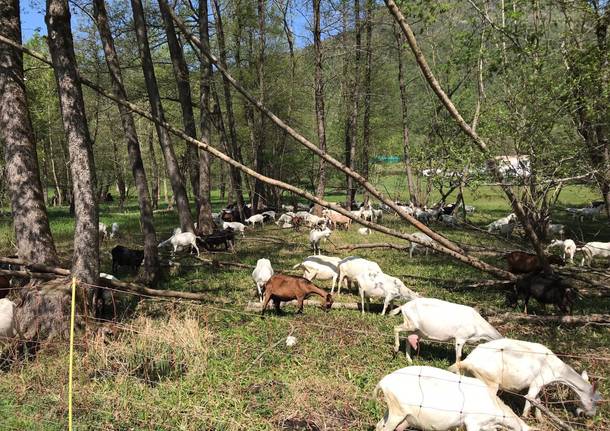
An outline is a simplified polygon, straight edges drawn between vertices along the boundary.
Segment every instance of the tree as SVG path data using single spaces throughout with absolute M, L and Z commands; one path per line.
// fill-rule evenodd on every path
M 99 263 L 98 204 L 96 196 L 96 179 L 94 159 L 82 91 L 77 72 L 77 63 L 74 50 L 70 21 L 70 13 L 67 0 L 47 0 L 47 7 L 45 19 L 48 31 L 48 43 L 59 95 L 63 123 L 67 141 L 73 187 L 73 195 L 75 222 L 73 262 L 71 272 L 74 277 L 85 283 L 97 284 L 99 276 Z
M 38 161 L 36 153 L 36 143 L 28 110 L 28 101 L 24 84 L 23 56 L 21 52 L 7 45 L 0 43 L 0 116 L 0 135 L 4 144 L 4 152 L 6 167 L 6 181 L 10 197 L 17 252 L 20 258 L 33 263 L 52 265 L 59 263 L 50 227 L 40 179 Z M 0 0 L 0 34 L 16 42 L 21 44 L 21 29 L 18 0 Z
M 363 106 L 364 104 L 363 123 L 362 160 L 362 174 L 367 180 L 369 177 L 369 151 L 371 143 L 370 116 L 371 118 L 371 97 L 372 65 L 372 38 L 373 0 L 366 0 L 365 23 L 365 50 L 366 58 L 363 88 L 364 94 Z
M 141 278 L 145 284 L 155 284 L 158 278 L 159 264 L 156 234 L 153 221 L 153 210 L 150 197 L 147 180 L 135 123 L 131 112 L 122 105 L 117 103 L 126 140 L 134 181 L 136 186 L 140 211 L 140 222 L 144 239 L 144 260 L 142 266 Z M 109 24 L 104 0 L 94 0 L 94 14 L 99 31 L 112 84 L 113 93 L 122 100 L 127 100 L 127 95 L 124 84 L 119 62 Z
M 320 0 L 313 0 L 313 5 L 314 25 L 313 32 L 315 59 L 314 90 L 316 121 L 316 126 L 318 141 L 318 146 L 321 151 L 326 152 L 326 144 L 324 90 L 322 62 L 323 63 L 320 22 Z M 317 179 L 316 196 L 321 199 L 324 197 L 326 184 L 326 167 L 324 159 L 320 159 Z M 321 214 L 321 207 L 316 206 L 314 212 L 319 215 Z
M 139 51 L 140 58 L 146 85 L 151 111 L 158 118 L 165 119 L 164 111 L 162 105 L 148 41 L 148 34 L 145 19 L 144 11 L 141 0 L 131 0 L 135 28 Z M 192 232 L 193 230 L 193 223 L 183 179 L 180 170 L 169 134 L 165 129 L 157 125 L 156 128 L 160 146 L 161 146 L 169 178 L 176 203 L 176 207 L 182 230 Z

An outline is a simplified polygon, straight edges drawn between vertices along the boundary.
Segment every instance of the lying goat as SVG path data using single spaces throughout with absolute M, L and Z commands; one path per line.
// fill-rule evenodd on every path
M 543 268 L 537 255 L 520 251 L 514 251 L 504 255 L 503 257 L 507 262 L 509 271 L 516 274 L 523 274 L 539 271 Z M 564 260 L 558 256 L 551 255 L 547 257 L 549 263 L 561 266 L 565 265 Z
M 115 275 L 118 272 L 119 266 L 129 266 L 134 272 L 141 265 L 144 258 L 144 250 L 133 250 L 123 246 L 117 245 L 111 250 L 112 260 L 112 271 Z
M 519 299 L 524 299 L 524 311 L 527 315 L 527 308 L 529 300 L 532 297 L 542 304 L 553 304 L 560 312 L 572 314 L 573 305 L 578 296 L 578 291 L 565 280 L 556 275 L 547 275 L 543 273 L 536 273 L 527 276 L 517 281 L 513 291 L 507 293 L 506 300 L 506 305 L 514 308 L 518 306 Z
M 290 301 L 296 299 L 298 303 L 298 309 L 297 313 L 302 313 L 305 299 L 313 294 L 321 296 L 324 301 L 322 308 L 327 312 L 331 307 L 333 302 L 332 295 L 314 285 L 314 284 L 302 277 L 297 277 L 281 274 L 274 274 L 265 285 L 264 290 L 264 298 L 262 308 L 262 315 L 264 315 L 267 306 L 270 300 L 273 300 L 276 313 L 281 314 L 280 305 L 282 301 Z

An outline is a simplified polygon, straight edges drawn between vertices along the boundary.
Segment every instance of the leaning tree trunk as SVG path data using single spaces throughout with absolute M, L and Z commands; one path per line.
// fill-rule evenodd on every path
M 133 15 L 141 62 L 151 109 L 154 116 L 163 119 L 165 118 L 155 74 L 154 67 L 150 50 L 144 12 L 141 0 L 131 0 Z M 193 232 L 193 224 L 192 217 L 190 212 L 189 203 L 180 169 L 169 134 L 165 129 L 157 125 L 156 128 L 166 165 L 167 171 L 171 184 L 173 192 L 181 227 L 183 231 Z
M 67 0 L 47 0 L 47 10 L 45 19 L 48 30 L 48 43 L 59 94 L 61 113 L 68 146 L 70 168 L 72 177 L 75 218 L 74 253 L 71 273 L 81 282 L 96 284 L 99 278 L 98 203 L 95 195 L 96 185 L 95 167 L 91 140 L 89 133 L 82 91 L 77 72 L 77 66 L 70 24 L 70 13 Z
M 198 216 L 198 230 L 203 234 L 209 234 L 213 232 L 214 228 L 214 224 L 212 216 L 211 195 L 211 182 L 210 161 L 209 154 L 202 150 L 199 153 L 199 186 L 200 206 Z M 201 140 L 210 144 L 211 134 L 211 116 L 209 108 L 210 102 L 211 81 L 213 76 L 212 64 L 203 57 L 200 62 L 200 118 Z M 209 30 L 207 1 L 199 1 L 199 29 L 200 39 L 205 49 L 209 49 L 210 45 L 209 40 Z
M 325 116 L 324 95 L 324 89 L 322 63 L 322 51 L 320 21 L 320 0 L 313 0 L 314 28 L 313 32 L 315 59 L 314 91 L 315 97 L 316 125 L 318 140 L 318 146 L 321 151 L 326 152 Z M 326 164 L 324 159 L 319 159 L 319 165 L 316 192 L 316 196 L 319 200 L 324 198 L 326 183 Z M 321 215 L 322 208 L 317 204 L 314 208 L 314 214 Z
M 148 285 L 153 285 L 157 282 L 159 274 L 159 263 L 156 234 L 153 221 L 153 207 L 151 203 L 146 175 L 135 123 L 133 116 L 129 110 L 122 105 L 118 104 L 122 124 L 127 144 L 128 152 L 135 184 L 138 196 L 138 202 L 140 210 L 140 224 L 142 229 L 144 245 L 144 258 L 140 278 L 142 282 Z M 124 85 L 119 62 L 109 24 L 104 0 L 94 0 L 94 14 L 99 31 L 112 84 L 113 92 L 119 98 L 127 100 L 127 95 Z M 154 178 L 156 186 L 153 193 L 158 194 L 158 177 Z M 151 130 L 150 144 L 152 148 L 152 132 Z M 150 155 L 154 159 L 154 152 Z M 156 161 L 153 162 L 156 170 Z
M 115 173 L 116 184 L 119 194 L 119 210 L 123 210 L 125 205 L 126 197 L 126 185 L 121 162 L 120 162 L 117 145 L 115 140 L 112 137 L 110 138 L 113 150 L 113 165 Z M 100 194 L 100 199 L 103 200 L 107 197 L 103 190 Z
M 5 173 L 8 192 L 10 196 L 17 254 L 21 258 L 31 262 L 51 265 L 59 263 L 50 227 L 40 180 L 35 140 L 28 110 L 28 104 L 25 87 L 22 52 L 0 42 L 0 135 L 5 146 L 4 151 L 6 167 Z M 19 2 L 15 0 L 0 0 L 0 34 L 21 44 L 21 29 L 19 15 Z

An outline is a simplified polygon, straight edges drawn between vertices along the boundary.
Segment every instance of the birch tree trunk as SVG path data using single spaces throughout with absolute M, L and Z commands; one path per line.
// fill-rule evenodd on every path
M 131 0 L 135 28 L 141 62 L 152 113 L 159 118 L 165 118 L 155 74 L 149 44 L 144 12 L 141 0 Z M 162 149 L 167 171 L 172 189 L 182 230 L 192 232 L 194 227 L 184 183 L 169 134 L 165 129 L 157 125 L 156 128 L 160 145 Z
M 140 279 L 144 284 L 151 285 L 156 284 L 159 274 L 159 263 L 156 232 L 153 221 L 153 206 L 151 202 L 146 174 L 144 167 L 136 126 L 131 112 L 122 105 L 117 103 L 120 114 L 121 121 L 127 145 L 130 162 L 138 197 L 138 202 L 140 210 L 140 222 L 144 243 L 144 257 Z M 119 62 L 109 24 L 104 0 L 94 0 L 94 13 L 101 39 L 112 84 L 113 93 L 122 100 L 127 100 L 127 95 L 124 85 Z M 153 174 L 157 189 L 153 188 L 153 193 L 158 193 L 158 177 Z M 156 162 L 153 150 L 151 155 L 156 170 Z M 152 129 L 149 144 L 152 147 Z
M 19 257 L 30 262 L 51 265 L 58 264 L 58 259 L 49 224 L 39 173 L 36 145 L 29 113 L 24 79 L 23 56 L 21 52 L 7 45 L 0 43 L 0 136 L 5 146 L 4 150 L 7 187 L 10 196 L 16 246 Z M 0 34 L 21 44 L 21 26 L 19 16 L 19 0 L 0 0 Z

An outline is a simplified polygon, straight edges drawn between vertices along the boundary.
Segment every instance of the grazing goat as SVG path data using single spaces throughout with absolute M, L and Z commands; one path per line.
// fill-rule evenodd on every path
M 585 262 L 590 267 L 594 257 L 597 256 L 606 258 L 610 256 L 610 242 L 589 242 L 584 245 L 581 249 L 583 256 L 581 262 L 581 266 L 584 266 Z
M 358 233 L 361 235 L 365 235 L 363 236 L 369 235 L 371 234 L 371 230 L 367 227 L 362 227 L 358 229 Z
M 446 225 L 448 226 L 455 227 L 459 224 L 457 220 L 454 216 L 445 214 L 442 214 L 441 217 L 441 222 Z
M 207 235 L 203 235 L 201 238 L 201 242 L 203 246 L 207 251 L 211 251 L 215 250 L 220 246 L 224 246 L 224 250 L 226 251 L 230 250 L 234 251 L 234 242 L 235 236 L 233 231 L 230 227 L 226 229 L 221 231 L 216 231 L 211 234 Z
M 399 298 L 408 301 L 419 297 L 420 295 L 407 288 L 400 279 L 380 272 L 374 273 L 361 273 L 356 278 L 359 288 L 359 295 L 361 296 L 362 314 L 365 314 L 365 298 L 379 297 L 384 298 L 384 306 L 381 314 L 384 315 L 388 307 L 392 301 Z
M 465 360 L 449 368 L 453 371 L 462 372 L 482 380 L 495 393 L 499 390 L 519 392 L 527 389 L 527 396 L 522 416 L 527 416 L 532 408 L 531 404 L 527 398 L 536 400 L 543 387 L 551 383 L 559 382 L 570 387 L 579 397 L 583 413 L 588 416 L 593 416 L 596 411 L 596 404 L 601 398 L 594 385 L 590 385 L 585 371 L 580 375 L 572 368 L 561 360 L 549 349 L 541 344 L 506 338 L 485 343 L 478 346 L 471 352 Z M 540 412 L 535 408 L 536 418 L 541 419 Z
M 342 258 L 320 255 L 315 256 L 309 256 L 302 262 L 294 266 L 293 269 L 303 269 L 303 277 L 309 281 L 318 280 L 332 280 L 331 294 L 334 292 L 334 288 L 338 278 L 338 265 Z
M 393 431 L 397 429 L 414 428 L 426 430 L 446 431 L 465 427 L 466 431 L 494 431 L 500 429 L 515 431 L 530 431 L 528 425 L 522 420 L 499 398 L 489 390 L 485 383 L 475 378 L 459 376 L 448 371 L 428 366 L 409 366 L 395 371 L 385 376 L 376 386 L 374 396 L 381 390 L 388 408 L 383 418 L 379 421 L 375 431 Z
M 287 213 L 285 213 L 280 216 L 275 223 L 279 226 L 286 223 L 290 223 L 292 221 L 293 217 L 294 216 Z
M 520 251 L 514 251 L 504 255 L 503 257 L 507 262 L 509 271 L 516 274 L 523 273 L 529 273 L 539 271 L 543 268 L 538 257 L 536 254 L 528 253 Z M 561 266 L 565 266 L 565 262 L 557 256 L 552 255 L 547 257 L 549 263 Z
M 575 208 L 566 208 L 566 211 L 572 214 L 572 218 L 574 219 L 578 217 L 581 222 L 582 222 L 584 218 L 590 218 L 595 221 L 596 216 L 600 215 L 604 207 L 603 205 L 595 207 Z
M 326 219 L 324 217 L 320 217 L 312 214 L 308 214 L 304 219 L 306 224 L 311 228 L 322 226 L 326 223 Z
M 524 298 L 524 313 L 527 313 L 528 300 L 532 297 L 542 304 L 554 304 L 556 308 L 562 312 L 572 314 L 573 305 L 578 296 L 578 290 L 560 277 L 555 275 L 547 275 L 543 273 L 536 273 L 527 276 L 517 281 L 513 292 L 507 292 L 506 301 L 506 305 L 517 308 L 519 299 Z
M 382 271 L 378 264 L 372 261 L 362 258 L 354 256 L 350 256 L 341 260 L 338 265 L 338 269 L 339 275 L 337 285 L 338 290 L 337 294 L 340 294 L 341 287 L 344 281 L 346 282 L 346 288 L 351 289 L 351 282 L 357 282 L 356 277 L 362 273 L 377 273 Z M 334 291 L 330 290 L 332 294 Z
M 352 220 L 348 217 L 334 210 L 324 209 L 322 212 L 323 216 L 327 219 L 330 226 L 336 229 L 340 226 L 344 227 L 347 230 L 351 226 Z
M 162 242 L 158 246 L 159 248 L 164 246 L 168 244 L 171 244 L 173 248 L 172 253 L 173 254 L 185 247 L 190 246 L 191 252 L 194 247 L 197 253 L 197 257 L 199 257 L 199 250 L 196 244 L 196 240 L 202 240 L 194 234 L 190 232 L 183 232 L 178 234 L 174 235 L 167 240 Z
M 276 217 L 276 212 L 272 210 L 269 210 L 262 212 L 263 218 L 264 216 L 265 221 L 270 221 L 268 220 L 275 221 Z
M 402 313 L 404 324 L 394 327 L 395 342 L 394 351 L 398 352 L 400 347 L 399 334 L 404 331 L 415 332 L 409 336 L 406 348 L 406 357 L 409 363 L 413 363 L 409 353 L 411 348 L 418 350 L 420 338 L 441 341 L 455 340 L 456 362 L 460 361 L 464 344 L 469 342 L 474 343 L 485 340 L 486 341 L 502 338 L 502 335 L 475 310 L 471 307 L 431 298 L 417 298 L 390 312 L 390 316 Z
M 264 290 L 265 290 L 262 308 L 262 314 L 264 315 L 268 303 L 272 299 L 275 307 L 276 313 L 280 314 L 280 307 L 281 301 L 288 301 L 296 299 L 298 302 L 298 309 L 297 313 L 303 313 L 303 301 L 312 294 L 316 294 L 322 297 L 324 301 L 322 308 L 328 311 L 331 307 L 333 302 L 332 295 L 314 285 L 314 284 L 302 277 L 297 277 L 281 274 L 274 274 L 265 285 Z
M 111 231 L 109 237 L 112 238 L 117 238 L 120 234 L 119 224 L 115 222 L 111 224 Z
M 252 278 L 256 284 L 259 297 L 259 299 L 262 303 L 263 299 L 263 290 L 265 285 L 274 274 L 274 272 L 269 259 L 262 258 L 257 261 L 257 265 L 252 273 Z
M 261 214 L 255 214 L 248 218 L 243 222 L 246 224 L 252 224 L 254 228 L 257 223 L 261 223 L 260 224 L 262 228 L 264 225 L 264 216 Z
M 141 265 L 144 258 L 144 250 L 133 250 L 123 246 L 117 245 L 111 250 L 112 260 L 112 272 L 117 274 L 119 266 L 129 266 L 134 272 Z
M 245 230 L 245 225 L 239 222 L 223 222 L 222 228 L 225 230 L 230 228 L 234 231 L 240 232 L 242 237 L 246 236 L 244 235 Z
M 565 240 L 554 240 L 547 246 L 547 250 L 551 248 L 558 247 L 562 247 L 563 251 L 562 258 L 565 262 L 566 256 L 567 256 L 570 262 L 574 264 L 574 260 L 573 260 L 577 247 L 574 241 L 570 239 Z
M 553 238 L 559 237 L 562 240 L 565 235 L 565 225 L 561 224 L 548 224 L 546 229 L 546 233 L 548 237 Z
M 417 232 L 412 234 L 412 236 L 421 241 L 425 243 L 429 243 L 430 244 L 434 243 L 434 239 L 433 241 L 427 234 L 421 232 Z M 409 257 L 412 258 L 413 252 L 417 247 L 421 247 L 423 246 L 415 242 L 412 241 L 410 242 Z M 423 247 L 425 248 L 425 253 L 427 257 L 428 253 L 429 248 L 424 246 Z
M 107 238 L 108 234 L 107 230 L 107 226 L 105 223 L 99 222 L 98 224 L 99 236 L 102 241 L 103 241 Z
M 16 317 L 16 304 L 7 298 L 2 298 L 0 301 L 0 344 L 9 338 L 13 338 L 17 335 L 21 335 Z
M 487 229 L 490 234 L 495 231 L 499 231 L 499 232 L 508 236 L 513 233 L 511 232 L 514 228 L 514 224 L 517 219 L 516 214 L 512 213 L 507 216 L 499 219 L 487 225 Z M 512 228 L 501 228 L 508 225 L 512 225 Z
M 372 209 L 373 218 L 376 223 L 381 223 L 383 215 L 383 210 L 381 209 Z
M 321 239 L 327 240 L 330 235 L 331 235 L 332 231 L 327 227 L 321 230 L 315 229 L 311 230 L 309 236 L 309 242 L 314 254 L 321 254 L 320 243 Z
M 177 227 L 173 230 L 172 235 L 176 235 L 182 233 L 182 229 L 179 227 Z

